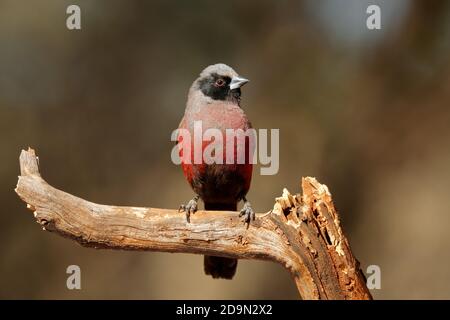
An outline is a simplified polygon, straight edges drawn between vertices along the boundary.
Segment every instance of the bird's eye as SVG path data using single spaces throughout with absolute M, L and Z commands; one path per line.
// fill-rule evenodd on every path
M 216 88 L 217 87 L 221 87 L 225 85 L 225 81 L 222 79 L 217 79 L 215 83 Z

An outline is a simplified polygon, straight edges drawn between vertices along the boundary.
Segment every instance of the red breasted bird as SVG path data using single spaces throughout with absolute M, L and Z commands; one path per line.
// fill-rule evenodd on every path
M 189 91 L 185 113 L 179 128 L 188 130 L 192 138 L 183 145 L 183 140 L 178 136 L 178 145 L 185 151 L 186 143 L 190 143 L 191 161 L 186 161 L 180 153 L 183 172 L 187 180 L 196 194 L 194 198 L 185 205 L 179 207 L 186 212 L 187 221 L 190 222 L 190 215 L 196 211 L 199 198 L 204 202 L 205 210 L 217 210 L 236 211 L 238 202 L 243 199 L 244 205 L 238 216 L 243 216 L 247 224 L 256 217 L 246 196 L 250 186 L 252 174 L 252 163 L 249 155 L 253 156 L 253 150 L 249 150 L 248 140 L 245 141 L 245 146 L 238 148 L 239 141 L 235 140 L 234 150 L 229 150 L 234 158 L 232 162 L 226 161 L 227 129 L 239 129 L 246 130 L 251 128 L 251 124 L 240 106 L 241 96 L 241 87 L 249 81 L 239 76 L 232 68 L 224 64 L 215 64 L 204 69 L 193 83 Z M 201 121 L 203 133 L 208 129 L 218 129 L 222 132 L 223 140 L 223 164 L 217 163 L 208 164 L 204 162 L 195 165 L 194 158 L 194 123 Z M 204 270 L 206 274 L 216 278 L 232 279 L 236 271 L 237 260 L 223 257 L 204 256 Z M 238 163 L 238 156 L 244 156 L 245 161 Z M 202 152 L 208 144 L 208 142 L 202 142 Z M 237 154 L 245 151 L 245 155 Z

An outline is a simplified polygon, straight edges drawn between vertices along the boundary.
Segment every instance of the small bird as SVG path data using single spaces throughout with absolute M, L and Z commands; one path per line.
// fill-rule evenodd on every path
M 252 128 L 251 123 L 240 106 L 241 96 L 241 87 L 246 84 L 249 80 L 239 76 L 232 68 L 224 64 L 215 64 L 209 66 L 202 71 L 190 88 L 184 116 L 179 126 L 180 129 L 187 129 L 192 137 L 194 133 L 194 123 L 201 120 L 203 132 L 209 129 L 219 129 L 223 135 L 223 154 L 224 160 L 222 164 L 218 163 L 209 164 L 205 163 L 196 164 L 192 161 L 181 161 L 181 166 L 185 177 L 196 194 L 196 196 L 185 205 L 180 205 L 180 210 L 184 211 L 188 222 L 190 222 L 190 215 L 197 211 L 199 197 L 204 203 L 205 210 L 212 210 L 237 211 L 237 203 L 243 199 L 244 205 L 238 216 L 243 216 L 246 224 L 255 219 L 255 214 L 250 203 L 245 197 L 250 187 L 253 166 L 250 160 L 254 150 L 249 150 L 250 146 L 247 139 L 244 147 L 238 148 L 236 142 L 233 151 L 234 163 L 226 162 L 226 129 L 239 129 L 246 130 Z M 214 278 L 232 279 L 236 271 L 238 260 L 224 257 L 204 256 L 204 268 L 205 274 L 210 275 Z M 189 142 L 192 155 L 194 150 L 194 138 Z M 238 164 L 237 160 L 238 156 L 245 156 L 245 161 Z M 177 142 L 179 147 L 183 146 L 183 140 L 179 137 Z M 202 152 L 209 143 L 202 142 Z M 245 155 L 238 155 L 238 152 L 245 152 Z

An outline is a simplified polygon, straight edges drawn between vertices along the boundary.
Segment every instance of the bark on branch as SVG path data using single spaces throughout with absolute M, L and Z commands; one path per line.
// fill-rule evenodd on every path
M 33 212 L 37 221 L 44 229 L 72 239 L 85 246 L 99 248 L 194 253 L 245 259 L 257 259 L 270 260 L 280 263 L 291 272 L 302 299 L 372 299 L 371 295 L 366 286 L 365 278 L 341 228 L 338 214 L 335 209 L 328 188 L 310 177 L 302 179 L 303 194 L 292 195 L 285 189 L 282 196 L 276 199 L 274 207 L 269 213 L 257 214 L 256 221 L 247 228 L 235 212 L 213 211 L 198 211 L 191 218 L 191 223 L 187 223 L 184 215 L 176 210 L 153 208 L 125 207 L 95 204 L 52 187 L 40 176 L 37 158 L 33 149 L 23 150 L 20 156 L 20 167 L 21 171 L 15 191 Z

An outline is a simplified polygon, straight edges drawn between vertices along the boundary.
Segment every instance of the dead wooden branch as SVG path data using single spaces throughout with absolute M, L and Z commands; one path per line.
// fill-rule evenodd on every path
M 310 177 L 302 179 L 303 195 L 292 195 L 285 189 L 281 197 L 277 198 L 273 209 L 270 213 L 258 214 L 256 220 L 248 229 L 235 212 L 213 211 L 199 211 L 191 217 L 191 223 L 187 223 L 184 215 L 175 210 L 166 209 L 112 206 L 93 203 L 54 188 L 43 180 L 39 172 L 38 161 L 33 149 L 23 150 L 20 156 L 20 164 L 21 174 L 15 191 L 33 212 L 37 221 L 44 229 L 72 239 L 85 246 L 99 248 L 191 253 L 212 255 L 244 259 L 257 259 L 270 260 L 280 263 L 291 272 L 302 299 L 371 299 L 371 295 L 366 286 L 365 278 L 340 226 L 339 217 L 334 207 L 328 188 Z

